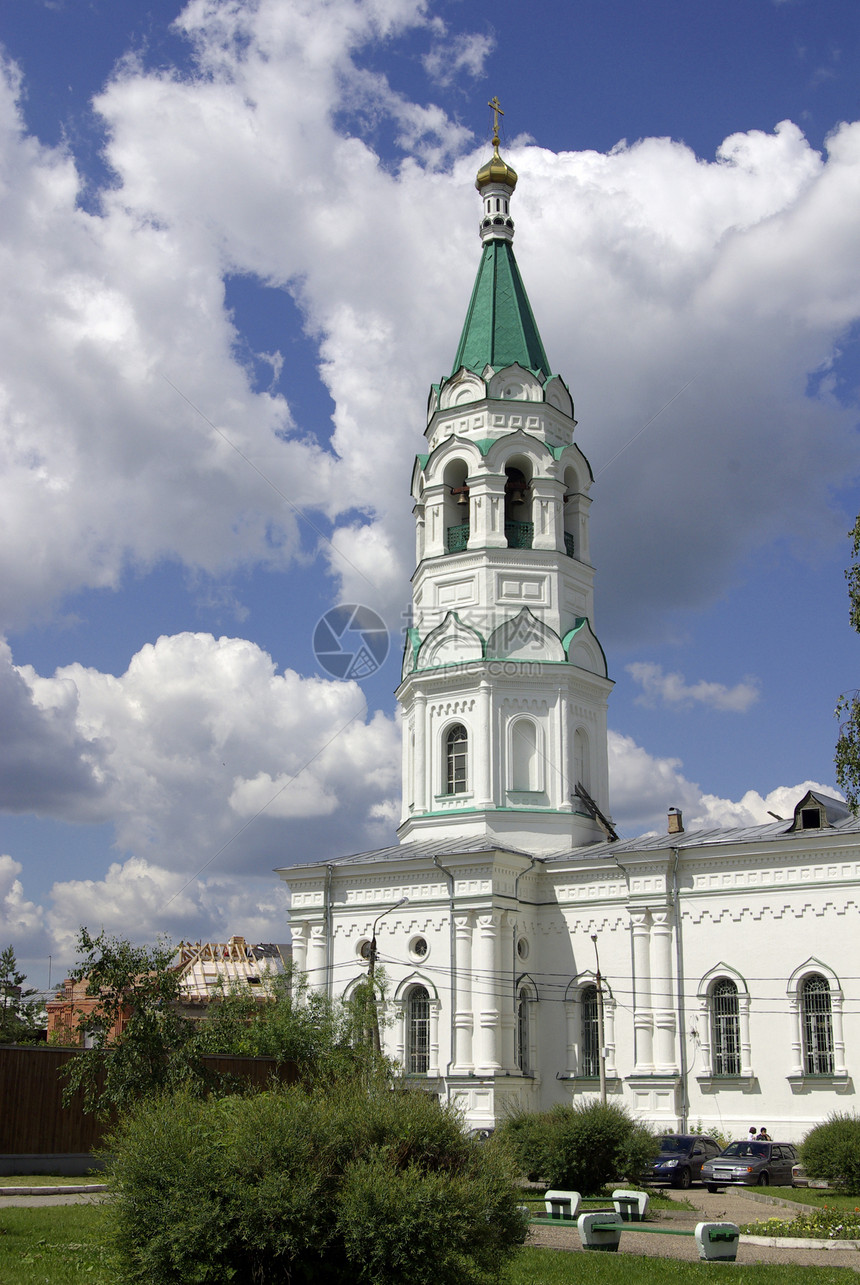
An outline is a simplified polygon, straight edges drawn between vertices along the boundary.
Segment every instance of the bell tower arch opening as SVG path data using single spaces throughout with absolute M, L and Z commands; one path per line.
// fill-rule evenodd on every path
M 504 520 L 507 548 L 532 548 L 534 534 L 532 484 L 533 469 L 531 463 L 526 457 L 517 455 L 509 459 L 505 466 L 505 501 Z
M 445 534 L 445 548 L 448 553 L 465 551 L 471 530 L 469 489 L 467 485 L 468 465 L 463 459 L 455 458 L 448 462 L 443 472 L 444 495 L 443 500 L 443 518 Z

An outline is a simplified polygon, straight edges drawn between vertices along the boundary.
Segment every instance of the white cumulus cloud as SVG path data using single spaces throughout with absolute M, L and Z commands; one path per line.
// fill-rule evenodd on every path
M 197 59 L 191 74 L 125 61 L 98 99 L 114 183 L 83 209 L 74 152 L 44 147 L 27 135 L 16 103 L 17 77 L 7 70 L 0 98 L 4 294 L 0 302 L 0 495 L 8 533 L 0 554 L 0 626 L 48 614 L 76 587 L 121 585 L 128 570 L 169 558 L 216 577 L 253 563 L 287 569 L 298 552 L 322 551 L 351 593 L 354 579 L 391 620 L 399 612 L 412 563 L 407 473 L 420 436 L 427 385 L 449 369 L 479 256 L 473 175 L 487 148 L 467 152 L 468 134 L 433 104 L 408 99 L 358 61 L 379 38 L 395 39 L 410 26 L 440 38 L 423 4 L 335 1 L 312 12 L 299 0 L 263 0 L 253 7 L 216 1 L 188 5 L 178 22 Z M 790 121 L 772 130 L 733 134 L 711 160 L 670 139 L 646 139 L 608 152 L 555 153 L 524 142 L 506 151 L 521 176 L 515 197 L 518 256 L 551 362 L 572 384 L 580 418 L 579 439 L 596 470 L 593 551 L 601 574 L 600 623 L 608 642 L 662 634 L 667 582 L 679 609 L 714 601 L 752 549 L 782 536 L 807 553 L 844 535 L 833 494 L 856 474 L 855 407 L 841 404 L 825 378 L 811 392 L 806 376 L 830 369 L 860 308 L 860 229 L 851 214 L 860 196 L 860 123 L 839 126 L 821 156 Z M 333 425 L 296 421 L 290 403 L 291 371 L 280 352 L 283 393 L 258 390 L 224 296 L 230 273 L 291 293 L 319 350 L 318 371 L 334 402 Z M 386 123 L 401 138 L 402 164 L 382 163 L 372 141 Z M 307 522 L 295 515 L 296 477 Z
M 837 797 L 842 797 L 833 786 L 807 780 L 791 786 L 780 786 L 763 795 L 754 790 L 747 790 L 740 800 L 725 799 L 703 790 L 699 784 L 688 779 L 683 772 L 683 762 L 679 758 L 654 756 L 628 736 L 610 730 L 609 744 L 610 794 L 613 818 L 622 837 L 631 838 L 639 834 L 666 832 L 668 809 L 674 806 L 682 811 L 686 830 L 744 827 L 772 822 L 775 815 L 790 819 L 795 806 L 809 789 Z
M 29 715 L 18 752 L 17 809 L 65 818 L 107 821 L 114 825 L 117 847 L 166 870 L 189 872 L 219 853 L 219 869 L 250 868 L 256 860 L 289 864 L 337 839 L 351 846 L 370 846 L 383 831 L 378 818 L 399 789 L 399 734 L 395 721 L 378 712 L 369 718 L 363 693 L 356 683 L 301 677 L 293 671 L 278 673 L 270 656 L 248 640 L 187 633 L 161 638 L 137 652 L 124 675 L 114 676 L 74 663 L 45 678 L 28 666 L 0 665 L 0 723 L 8 724 L 21 706 Z M 83 802 L 73 787 L 80 777 Z M 57 761 L 65 765 L 65 775 L 57 776 Z M 335 814 L 327 828 L 319 823 Z
M 485 63 L 495 46 L 495 39 L 487 33 L 467 32 L 450 33 L 444 23 L 438 21 L 434 28 L 437 33 L 431 49 L 422 59 L 422 64 L 429 77 L 439 85 L 449 85 L 464 73 L 476 79 L 484 74 Z
M 23 866 L 7 854 L 0 854 L 0 936 L 5 944 L 11 943 L 18 954 L 26 941 L 30 946 L 44 938 L 44 908 L 26 899 L 20 876 Z
M 287 934 L 287 886 L 273 878 L 240 879 L 222 874 L 191 881 L 175 871 L 134 856 L 122 863 L 112 863 L 103 878 L 59 880 L 51 889 L 51 905 L 46 916 L 54 949 L 67 966 L 75 957 L 75 944 L 80 926 L 86 926 L 93 932 L 105 930 L 135 940 L 153 940 L 163 933 L 173 940 L 226 940 L 231 934 L 239 932 L 250 941 L 285 941 Z
M 632 662 L 625 669 L 642 688 L 642 692 L 636 699 L 636 703 L 652 709 L 661 706 L 678 709 L 689 708 L 697 704 L 722 712 L 745 713 L 759 698 L 759 687 L 757 681 L 748 678 L 732 687 L 720 683 L 701 680 L 694 683 L 687 683 L 682 674 L 676 672 L 666 673 L 660 665 L 650 662 Z

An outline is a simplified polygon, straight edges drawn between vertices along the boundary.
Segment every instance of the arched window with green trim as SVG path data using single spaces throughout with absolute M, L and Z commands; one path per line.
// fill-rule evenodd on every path
M 444 751 L 444 766 L 445 794 L 452 795 L 467 792 L 468 782 L 468 732 L 464 725 L 458 723 L 452 726 L 446 733 Z

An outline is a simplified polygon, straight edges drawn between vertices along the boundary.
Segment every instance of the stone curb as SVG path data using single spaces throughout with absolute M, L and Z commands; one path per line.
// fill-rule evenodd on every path
M 732 1193 L 752 1202 L 802 1211 L 806 1211 L 819 1207 L 803 1202 L 790 1200 L 785 1198 L 768 1195 L 758 1191 L 740 1186 L 731 1189 Z M 729 1187 L 723 1190 L 728 1191 Z
M 741 1234 L 740 1243 L 779 1249 L 840 1250 L 860 1250 L 860 1240 L 825 1240 L 806 1238 L 780 1237 L 765 1237 Z
M 51 1186 L 47 1185 L 35 1187 L 19 1186 L 0 1186 L 0 1200 L 4 1196 L 46 1196 L 99 1193 L 107 1191 L 107 1184 L 92 1184 L 90 1185 L 73 1185 Z

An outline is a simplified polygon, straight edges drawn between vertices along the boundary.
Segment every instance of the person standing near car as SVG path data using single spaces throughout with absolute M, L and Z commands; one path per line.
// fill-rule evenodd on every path
M 771 1137 L 767 1132 L 765 1127 L 762 1126 L 756 1140 L 759 1141 L 771 1141 Z

